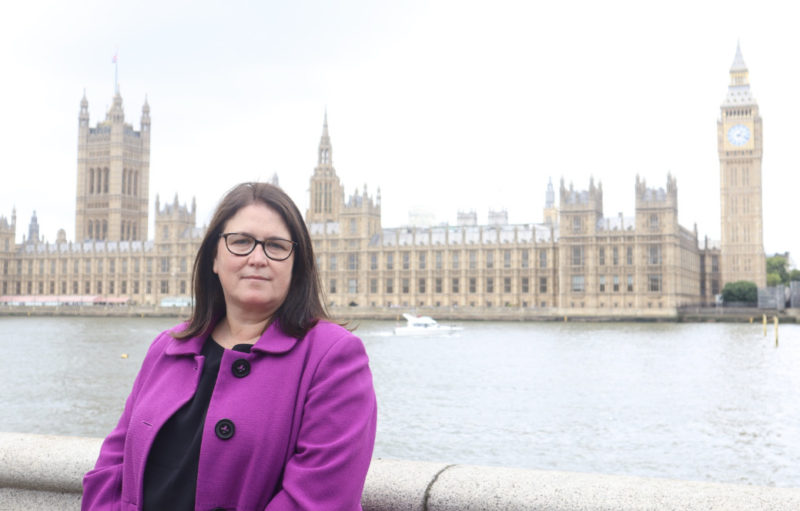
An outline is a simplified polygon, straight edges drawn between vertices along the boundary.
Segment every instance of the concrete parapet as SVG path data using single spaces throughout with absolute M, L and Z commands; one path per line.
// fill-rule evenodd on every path
M 779 511 L 800 509 L 800 488 L 779 488 L 708 483 L 637 477 L 545 471 L 495 467 L 485 467 L 426 462 L 374 459 L 368 475 L 362 502 L 364 511 L 479 511 L 540 510 L 544 511 L 657 510 L 673 510 L 692 511 L 722 509 L 727 511 L 762 510 Z M 49 436 L 0 432 L 0 510 L 78 510 L 80 506 L 81 480 L 84 473 L 92 467 L 99 451 L 101 439 Z

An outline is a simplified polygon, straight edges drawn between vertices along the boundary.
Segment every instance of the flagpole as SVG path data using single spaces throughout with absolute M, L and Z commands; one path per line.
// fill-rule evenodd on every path
M 119 94 L 118 75 L 118 55 L 116 51 L 115 53 L 112 60 L 112 61 L 115 67 L 115 73 L 114 88 L 115 94 Z

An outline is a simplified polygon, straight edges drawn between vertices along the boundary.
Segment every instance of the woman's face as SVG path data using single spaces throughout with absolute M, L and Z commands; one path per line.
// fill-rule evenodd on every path
M 219 278 L 229 313 L 236 309 L 240 312 L 263 314 L 268 317 L 273 315 L 285 300 L 290 286 L 294 255 L 294 251 L 287 260 L 275 261 L 266 257 L 262 245 L 258 244 L 251 253 L 245 256 L 234 255 L 227 249 L 225 239 L 219 238 L 217 250 L 213 265 L 213 270 Z M 289 231 L 280 215 L 275 211 L 262 203 L 255 203 L 244 207 L 228 220 L 223 229 L 223 233 L 245 233 L 260 241 L 272 238 L 291 240 Z

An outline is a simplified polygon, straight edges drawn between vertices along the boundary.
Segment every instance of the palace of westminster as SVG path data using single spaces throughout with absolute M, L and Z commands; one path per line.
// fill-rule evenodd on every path
M 663 315 L 686 305 L 712 304 L 724 283 L 745 280 L 767 285 L 762 229 L 762 123 L 757 104 L 751 95 L 747 67 L 737 46 L 727 93 L 717 122 L 721 208 L 721 242 L 700 241 L 697 232 L 678 225 L 676 180 L 668 174 L 665 187 L 652 188 L 636 177 L 634 217 L 603 217 L 603 186 L 590 181 L 588 189 L 578 190 L 560 184 L 558 205 L 552 183 L 548 184 L 542 224 L 509 224 L 504 211 L 490 212 L 488 223 L 480 226 L 475 213 L 459 213 L 457 225 L 382 228 L 380 197 L 357 192 L 347 198 L 332 163 L 332 147 L 326 119 L 318 151 L 318 163 L 310 179 L 310 205 L 306 217 L 329 306 L 382 307 L 523 308 L 548 314 Z M 196 205 L 155 202 L 155 236 L 148 240 L 150 128 L 149 104 L 143 104 L 139 132 L 126 122 L 118 89 L 104 121 L 90 128 L 86 96 L 80 102 L 75 229 L 76 241 L 68 242 L 62 229 L 53 243 L 40 239 L 35 212 L 22 243 L 16 243 L 16 212 L 9 219 L 0 215 L 0 265 L 2 269 L 0 304 L 165 304 L 189 301 L 193 261 L 204 231 L 196 226 Z

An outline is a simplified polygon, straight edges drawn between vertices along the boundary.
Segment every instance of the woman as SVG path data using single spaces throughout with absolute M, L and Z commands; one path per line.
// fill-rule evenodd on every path
M 95 468 L 85 475 L 82 509 L 87 510 L 357 510 L 373 448 L 376 423 L 376 402 L 366 354 L 360 340 L 343 328 L 326 320 L 310 237 L 297 207 L 281 189 L 264 183 L 244 183 L 231 190 L 220 203 L 203 240 L 193 268 L 195 306 L 190 321 L 158 336 L 149 349 L 117 426 L 104 441 Z

